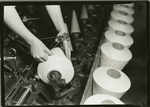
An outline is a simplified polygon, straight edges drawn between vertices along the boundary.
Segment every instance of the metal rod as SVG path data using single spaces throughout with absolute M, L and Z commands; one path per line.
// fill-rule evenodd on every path
M 21 76 L 13 86 L 8 93 L 7 95 L 6 93 L 5 100 L 6 101 L 9 96 L 12 92 L 13 90 L 18 84 L 22 79 L 24 77 Z

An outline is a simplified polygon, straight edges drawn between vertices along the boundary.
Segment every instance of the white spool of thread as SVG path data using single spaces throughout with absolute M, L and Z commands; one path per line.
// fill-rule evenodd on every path
M 117 68 L 117 69 L 122 70 L 125 66 L 130 60 L 132 58 L 132 54 L 130 50 L 126 47 L 125 48 L 122 44 L 118 43 L 106 42 L 107 43 L 103 43 L 101 46 L 101 63 L 100 65 L 101 67 L 106 66 Z
M 81 32 L 80 29 L 78 21 L 75 10 L 73 10 L 72 14 L 71 27 L 71 33 L 80 33 Z
M 129 35 L 131 35 L 133 33 L 134 29 L 131 25 L 126 22 L 122 20 L 109 20 L 108 23 L 108 30 L 119 30 L 128 34 Z
M 86 5 L 82 5 L 81 14 L 80 19 L 89 19 L 87 10 Z
M 123 45 L 128 48 L 130 48 L 130 47 L 133 43 L 134 42 L 132 37 L 129 35 L 121 31 L 117 30 L 116 31 L 112 30 L 107 30 L 109 31 L 106 31 L 104 35 L 105 37 L 104 43 L 105 42 L 110 42 L 115 43 L 113 42 L 119 43 Z
M 129 15 L 127 12 L 121 11 L 117 11 L 113 10 L 111 13 L 111 20 L 122 20 L 128 23 L 129 24 L 130 24 L 134 21 L 133 16 Z
M 123 4 L 121 5 L 125 5 L 131 8 L 135 7 L 134 6 L 134 3 L 132 2 L 133 3 Z
M 54 48 L 50 51 L 54 54 L 50 56 L 48 56 L 48 60 L 42 63 L 39 63 L 38 67 L 37 68 L 37 72 L 41 80 L 47 84 L 52 85 L 51 82 L 48 77 L 48 74 L 53 71 L 58 71 L 60 74 L 61 75 L 61 79 L 65 79 L 66 83 L 66 84 L 70 82 L 72 79 L 74 75 L 74 69 L 72 63 L 64 54 L 62 50 L 58 47 L 56 48 Z
M 104 104 L 109 105 L 116 105 L 117 104 L 124 105 L 124 103 L 120 100 L 112 96 L 104 94 L 96 94 L 98 95 L 93 95 L 86 99 L 86 102 L 85 100 L 84 105 L 106 105 Z
M 119 99 L 130 89 L 131 85 L 130 79 L 126 76 L 127 75 L 120 70 L 112 67 L 100 67 L 96 69 L 93 73 L 93 95 L 98 94 L 105 94 L 113 96 Z
M 113 10 L 119 11 L 123 11 L 129 13 L 127 14 L 133 15 L 134 14 L 134 10 L 128 6 L 127 5 L 119 4 L 114 4 L 113 6 Z

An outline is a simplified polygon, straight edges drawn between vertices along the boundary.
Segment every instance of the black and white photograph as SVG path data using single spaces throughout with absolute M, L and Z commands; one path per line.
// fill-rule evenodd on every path
M 2 0 L 1 3 L 0 37 L 1 43 L 0 47 L 1 51 L 0 58 L 0 66 L 1 70 L 0 74 L 1 88 L 0 96 L 1 100 L 1 106 L 40 106 L 63 105 L 120 105 L 122 106 L 127 105 L 143 107 L 149 107 L 149 101 L 148 97 L 149 93 L 149 72 L 149 43 L 149 1 L 89 1 L 35 1 L 12 1 L 14 2 Z

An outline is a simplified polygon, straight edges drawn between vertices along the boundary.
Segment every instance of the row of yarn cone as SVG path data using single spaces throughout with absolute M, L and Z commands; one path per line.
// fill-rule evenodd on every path
M 100 67 L 96 68 L 94 72 L 93 73 L 93 95 L 91 96 L 87 99 L 86 100 L 84 104 L 125 104 L 119 99 L 130 89 L 131 85 L 131 82 L 127 75 L 122 71 L 123 69 L 126 65 L 131 59 L 132 58 L 132 54 L 130 50 L 129 49 L 133 43 L 133 38 L 132 40 L 131 34 L 133 33 L 134 29 L 131 24 L 134 20 L 133 16 L 134 12 L 134 3 L 129 3 L 131 4 L 115 4 L 112 6 L 113 10 L 111 11 L 110 18 L 106 27 L 104 34 L 104 40 L 101 46 L 100 45 L 101 52 L 101 56 L 100 61 L 101 59 Z

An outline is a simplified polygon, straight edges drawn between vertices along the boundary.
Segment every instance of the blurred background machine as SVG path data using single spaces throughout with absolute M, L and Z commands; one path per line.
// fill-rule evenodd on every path
M 90 96 L 89 84 L 91 77 L 91 71 L 96 68 L 98 63 L 96 59 L 101 57 L 98 51 L 100 50 L 99 46 L 104 38 L 104 31 L 107 30 L 108 22 L 115 3 L 110 2 L 102 3 L 101 2 L 95 3 L 86 3 L 83 2 L 79 3 L 66 3 L 61 4 L 61 7 L 64 20 L 68 28 L 68 32 L 71 40 L 73 49 L 71 52 L 71 59 L 74 69 L 75 73 L 73 79 L 67 84 L 62 80 L 53 82 L 53 85 L 48 85 L 39 78 L 37 74 L 37 69 L 38 63 L 31 57 L 29 47 L 27 43 L 25 42 L 9 29 L 4 25 L 3 40 L 3 47 L 1 47 L 3 51 L 3 62 L 1 75 L 2 79 L 2 104 L 6 106 L 9 105 L 17 105 L 21 106 L 24 105 L 28 106 L 33 105 L 80 105 L 84 104 L 85 100 Z M 128 63 L 123 70 L 126 75 L 130 78 L 131 82 L 131 88 L 120 100 L 127 104 L 139 105 L 143 107 L 147 106 L 147 54 L 147 40 L 146 42 L 147 34 L 146 9 L 146 2 L 134 2 L 134 6 L 133 8 L 135 12 L 133 15 L 134 20 L 132 24 L 134 31 L 131 35 L 134 41 L 134 42 L 130 49 L 133 55 L 132 59 Z M 60 44 L 56 44 L 54 41 L 56 37 L 57 32 L 45 9 L 44 5 L 22 5 L 24 6 L 17 5 L 16 8 L 23 22 L 31 32 L 35 35 L 42 41 L 43 41 L 48 48 L 51 49 L 55 47 L 59 47 Z

